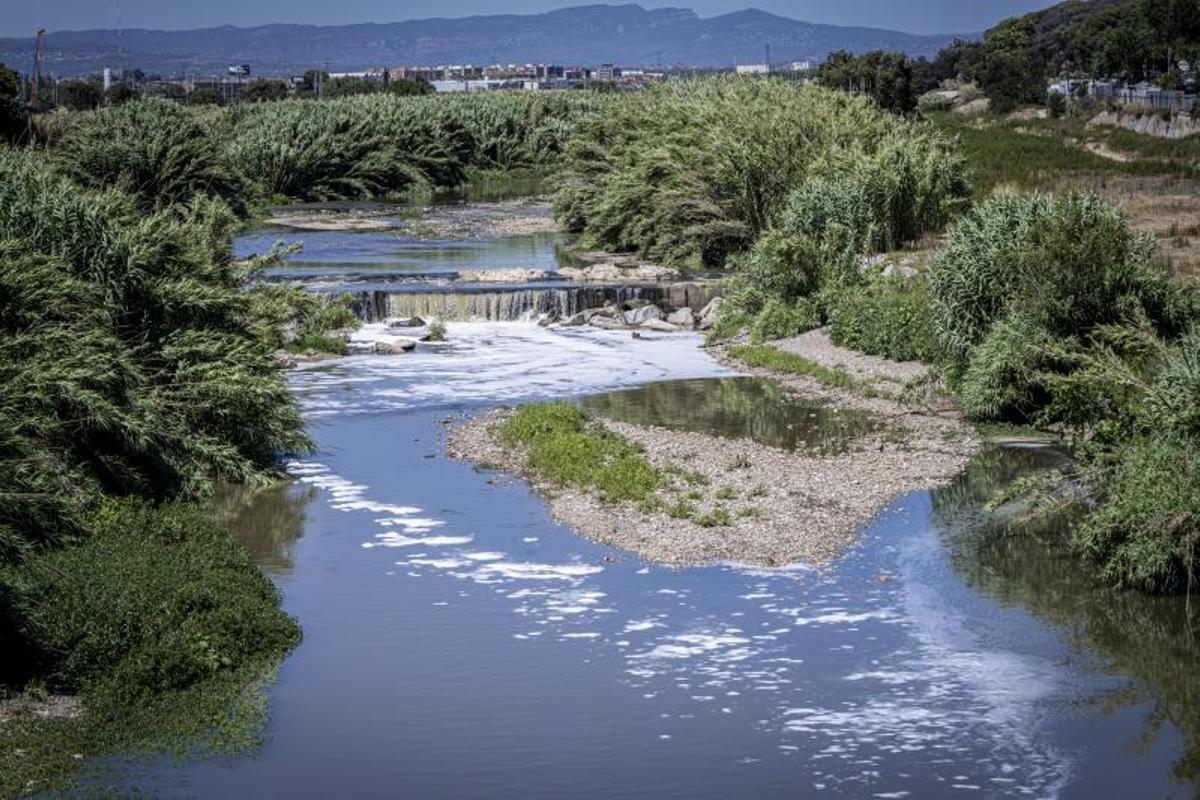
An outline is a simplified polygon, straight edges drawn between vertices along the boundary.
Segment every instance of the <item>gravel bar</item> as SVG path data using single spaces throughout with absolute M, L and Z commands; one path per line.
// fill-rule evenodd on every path
M 648 513 L 631 505 L 605 505 L 587 491 L 542 484 L 526 470 L 522 452 L 500 446 L 492 432 L 512 411 L 500 408 L 451 428 L 447 443 L 449 455 L 527 479 L 546 499 L 554 517 L 575 527 L 584 537 L 635 553 L 649 561 L 678 566 L 734 562 L 765 566 L 798 564 L 825 566 L 856 540 L 857 531 L 896 498 L 912 491 L 937 487 L 954 481 L 981 444 L 973 429 L 955 416 L 924 413 L 884 398 L 867 398 L 827 387 L 811 379 L 752 370 L 754 374 L 773 377 L 794 393 L 841 407 L 862 409 L 875 415 L 882 425 L 854 442 L 849 450 L 837 456 L 772 448 L 747 439 L 735 439 L 601 420 L 611 430 L 644 447 L 649 462 L 664 470 L 684 469 L 704 476 L 704 498 L 695 502 L 698 515 L 722 506 L 730 515 L 729 525 L 706 527 L 691 519 L 675 519 L 662 512 Z M 675 495 L 662 497 L 669 504 Z

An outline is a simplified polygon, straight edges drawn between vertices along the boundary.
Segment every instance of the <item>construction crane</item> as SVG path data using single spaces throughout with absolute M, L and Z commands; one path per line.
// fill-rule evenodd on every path
M 46 32 L 44 28 L 39 28 L 36 33 L 34 59 L 33 68 L 31 78 L 31 86 L 30 105 L 35 106 L 40 104 L 39 90 L 39 84 L 44 62 L 44 50 L 45 36 Z

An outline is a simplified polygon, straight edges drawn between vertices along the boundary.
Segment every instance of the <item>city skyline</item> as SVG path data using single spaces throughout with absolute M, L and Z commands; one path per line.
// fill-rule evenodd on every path
M 533 14 L 581 4 L 559 0 L 515 0 L 502 6 L 480 0 L 410 0 L 399 7 L 381 0 L 348 0 L 335 6 L 315 0 L 295 0 L 285 7 L 275 2 L 216 0 L 203 4 L 171 4 L 145 0 L 50 0 L 36 5 L 13 8 L 0 23 L 0 37 L 31 36 L 38 27 L 49 31 L 128 28 L 178 30 L 229 25 L 248 27 L 273 23 L 336 25 L 372 22 L 393 22 L 432 17 L 459 17 L 500 13 Z M 1003 18 L 1049 6 L 1048 0 L 996 0 L 985 3 L 962 3 L 957 0 L 932 0 L 917 7 L 905 3 L 903 7 L 888 0 L 861 0 L 849 3 L 837 0 L 809 0 L 800 4 L 786 0 L 696 0 L 680 2 L 650 2 L 637 3 L 647 8 L 685 7 L 706 18 L 752 7 L 805 22 L 883 28 L 920 34 L 981 31 Z

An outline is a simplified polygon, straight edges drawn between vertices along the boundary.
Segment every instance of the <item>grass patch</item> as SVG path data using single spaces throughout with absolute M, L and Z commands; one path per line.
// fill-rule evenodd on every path
M 726 527 L 732 524 L 732 517 L 728 510 L 722 506 L 717 506 L 711 510 L 694 518 L 695 523 L 703 527 L 709 528 L 716 527 Z
M 738 491 L 733 485 L 724 485 L 718 489 L 714 496 L 720 500 L 735 500 L 739 495 Z
M 690 503 L 685 499 L 680 499 L 666 508 L 666 512 L 671 518 L 681 520 L 687 520 L 692 518 L 696 511 L 695 506 Z
M 627 501 L 644 504 L 655 503 L 654 493 L 666 482 L 665 474 L 650 464 L 640 447 L 610 432 L 575 406 L 563 403 L 543 403 L 523 406 L 499 427 L 498 434 L 503 445 L 525 447 L 527 467 L 540 478 L 555 484 L 596 490 L 604 503 L 617 503 Z
M 770 345 L 736 345 L 728 348 L 727 353 L 731 356 L 750 366 L 763 368 L 782 373 L 810 377 L 827 386 L 844 389 L 853 389 L 858 385 L 852 375 L 844 369 L 827 367 L 798 354 L 784 351 Z
M 259 743 L 267 703 L 261 689 L 281 659 L 301 640 L 295 621 L 279 610 L 279 593 L 230 534 L 196 508 L 182 503 L 155 509 L 133 501 L 108 501 L 93 515 L 87 539 L 80 545 L 46 552 L 0 574 L 0 588 L 13 624 L 30 635 L 24 648 L 6 654 L 5 670 L 26 678 L 27 694 L 35 699 L 46 687 L 79 697 L 86 712 L 77 719 L 48 720 L 24 715 L 0 725 L 0 797 L 58 788 L 87 756 L 157 752 L 230 754 L 248 752 Z
M 945 132 L 957 135 L 968 165 L 968 174 L 976 196 L 985 197 L 1000 185 L 1027 189 L 1054 189 L 1067 179 L 1091 176 L 1164 176 L 1195 177 L 1200 167 L 1200 142 L 1158 139 L 1115 127 L 1086 125 L 1083 120 L 1070 118 L 1011 121 L 1001 116 L 985 118 L 982 123 L 949 114 L 935 114 L 930 117 Z M 1100 155 L 1087 149 L 1088 144 L 1098 144 L 1132 157 L 1129 161 L 1120 161 Z

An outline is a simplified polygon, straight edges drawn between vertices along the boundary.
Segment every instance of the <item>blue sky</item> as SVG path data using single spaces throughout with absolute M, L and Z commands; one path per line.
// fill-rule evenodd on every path
M 431 16 L 461 16 L 492 13 L 534 13 L 582 3 L 569 0 L 293 0 L 203 0 L 13 0 L 0 18 L 0 36 L 31 36 L 38 26 L 51 30 L 117 27 L 118 14 L 125 27 L 172 29 L 234 24 L 243 26 L 277 22 L 332 24 L 359 22 L 387 22 Z M 804 21 L 889 28 L 918 33 L 979 31 L 1005 17 L 1050 5 L 1050 0 L 682 0 L 658 2 L 642 0 L 645 7 L 685 6 L 706 17 L 751 6 Z

